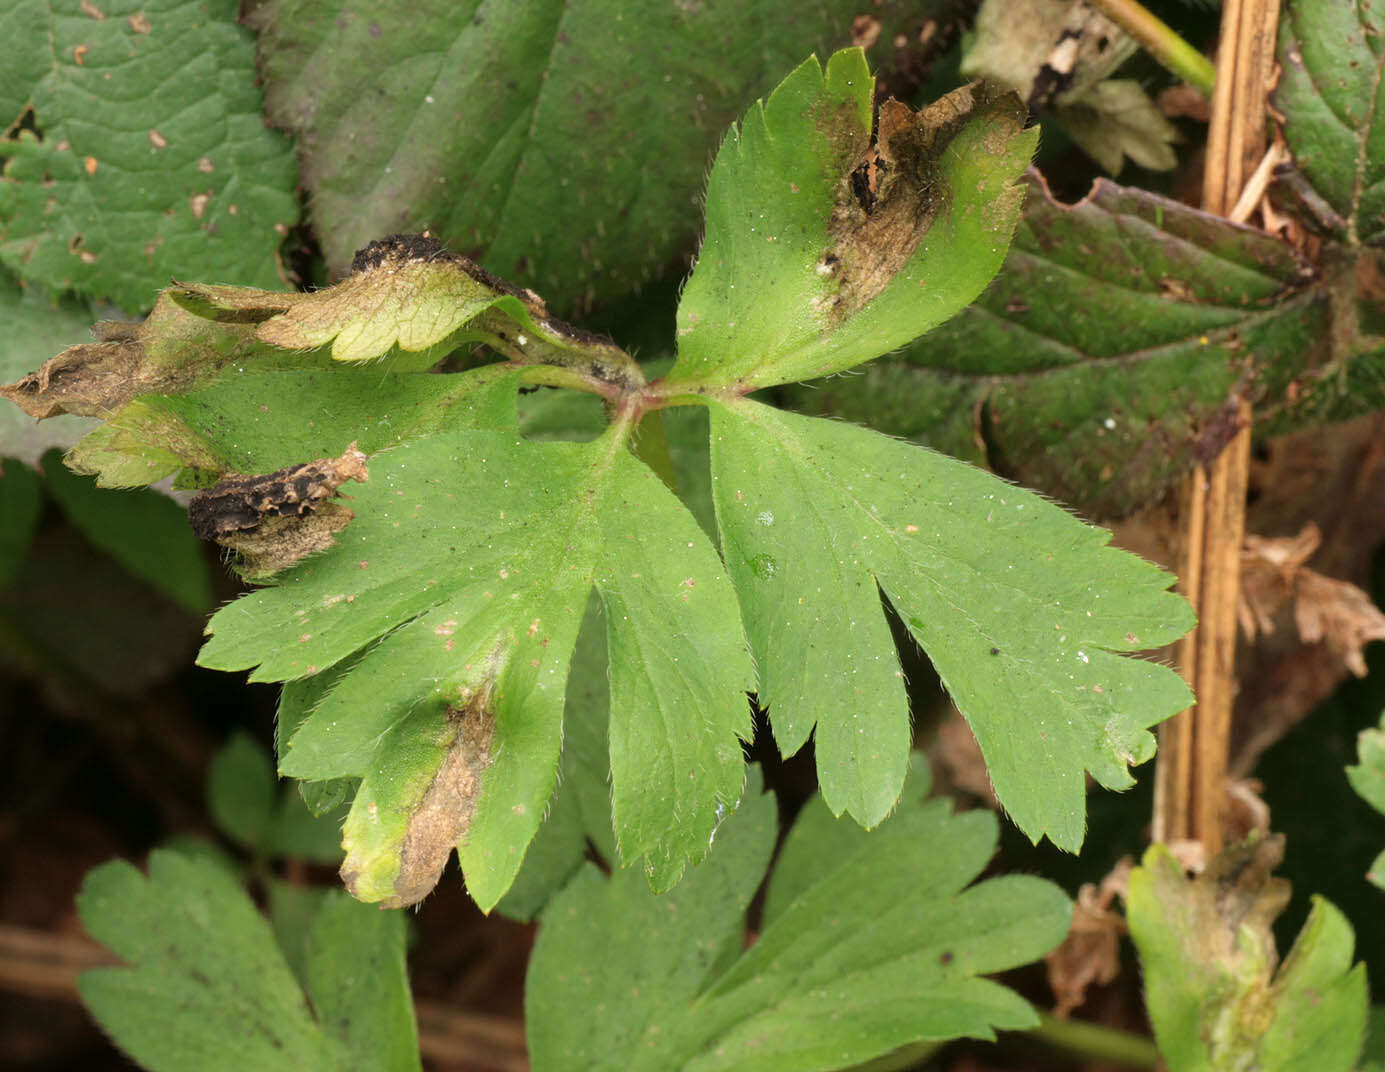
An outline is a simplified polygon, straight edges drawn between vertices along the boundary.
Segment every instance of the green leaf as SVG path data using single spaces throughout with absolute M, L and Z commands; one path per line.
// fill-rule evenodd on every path
M 606 630 L 600 599 L 593 593 L 582 623 L 569 672 L 563 722 L 563 741 L 557 791 L 513 885 L 496 907 L 500 914 L 527 922 L 536 918 L 551 898 L 564 887 L 587 856 L 589 840 L 608 861 L 616 859 L 611 816 L 609 747 L 607 729 L 609 723 Z
M 288 140 L 264 127 L 250 35 L 236 23 L 237 6 L 233 1 L 151 0 L 107 3 L 81 11 L 21 3 L 7 51 L 30 56 L 21 66 L 26 86 L 13 68 L 3 88 L 7 110 L 22 100 L 33 110 L 33 126 L 0 143 L 0 157 L 8 157 L 0 190 L 0 260 L 24 279 L 110 301 L 132 313 L 149 308 L 155 292 L 176 272 L 272 287 L 281 281 L 275 255 L 284 233 L 297 217 L 295 164 Z
M 150 855 L 148 880 L 127 862 L 113 861 L 89 873 L 77 901 L 86 931 L 126 962 L 128 967 L 94 969 L 81 975 L 78 986 L 84 1003 L 121 1048 L 143 1067 L 159 1072 L 179 1072 L 191 1068 L 229 1071 L 242 1069 L 287 1070 L 352 1066 L 350 1054 L 318 1026 L 266 923 L 237 884 L 213 863 L 159 850 Z
M 341 890 L 328 892 L 307 936 L 304 966 L 305 988 L 321 1025 L 352 1056 L 351 1067 L 403 1071 L 421 1069 L 418 1039 L 405 960 L 405 918 L 398 913 L 385 913 L 354 900 Z
M 46 487 L 71 522 L 96 547 L 105 552 L 136 576 L 171 597 L 195 615 L 207 613 L 213 601 L 208 565 L 200 543 L 188 528 L 186 511 L 165 495 L 147 490 L 121 491 L 98 488 L 93 481 L 70 472 L 56 455 L 47 456 L 44 463 Z
M 1184 600 L 1166 592 L 1171 576 L 1105 544 L 1110 534 L 1083 524 L 1056 506 L 963 463 L 851 426 L 788 414 L 744 400 L 711 406 L 713 485 L 725 559 L 737 588 L 759 674 L 759 696 L 786 751 L 800 746 L 815 721 L 818 772 L 827 806 L 873 826 L 888 812 L 902 785 L 911 733 L 900 674 L 878 599 L 877 584 L 924 649 L 977 736 L 997 795 L 1018 826 L 1034 841 L 1045 834 L 1059 847 L 1076 852 L 1085 828 L 1085 774 L 1116 790 L 1134 784 L 1127 768 L 1151 758 L 1156 745 L 1148 727 L 1186 707 L 1192 697 L 1169 668 L 1112 654 L 1169 644 L 1191 627 L 1192 613 Z
M 128 963 L 128 967 L 95 969 L 78 980 L 83 1000 L 121 1048 L 144 1067 L 159 1072 L 188 1070 L 366 1068 L 404 1072 L 421 1067 L 404 957 L 404 919 L 359 904 L 340 891 L 298 899 L 290 911 L 282 893 L 274 895 L 282 912 L 293 911 L 301 923 L 312 920 L 305 938 L 288 925 L 282 934 L 297 933 L 302 946 L 292 957 L 302 968 L 306 998 L 268 926 L 233 877 L 214 862 L 160 849 L 151 854 L 147 881 L 131 864 L 116 860 L 90 872 L 77 902 L 86 930 Z
M 562 311 L 636 290 L 655 275 L 675 271 L 698 229 L 697 198 L 718 139 L 747 100 L 767 89 L 806 53 L 845 41 L 858 6 L 845 0 L 809 0 L 790 8 L 765 0 L 727 6 L 661 3 L 572 5 L 553 0 L 487 8 L 441 4 L 345 3 L 330 9 L 275 0 L 254 6 L 246 18 L 258 31 L 270 118 L 297 137 L 316 232 L 332 269 L 343 272 L 360 244 L 392 231 L 429 229 L 453 248 L 472 251 L 492 270 L 539 290 Z M 361 72 L 378 73 L 378 87 L 361 93 Z
M 999 268 L 1020 210 L 1022 190 L 1015 185 L 1036 145 L 1037 130 L 1023 131 L 1024 110 L 1015 97 L 987 100 L 973 86 L 957 90 L 916 115 L 895 100 L 880 110 L 878 144 L 871 146 L 873 80 L 859 49 L 832 55 L 824 72 L 815 58 L 802 63 L 762 104 L 756 104 L 722 145 L 708 183 L 706 232 L 698 262 L 685 288 L 678 311 L 679 361 L 666 378 L 671 387 L 728 386 L 743 391 L 842 371 L 910 341 L 958 312 L 979 294 Z
M 270 831 L 277 787 L 275 775 L 268 754 L 247 734 L 241 731 L 213 756 L 208 773 L 207 795 L 208 809 L 215 823 L 232 840 L 248 850 L 263 850 Z
M 1385 16 L 1373 7 L 1342 0 L 1289 3 L 1280 22 L 1279 60 L 1283 71 L 1275 93 L 1275 106 L 1283 116 L 1284 133 L 1297 165 L 1334 212 L 1337 232 L 1350 244 L 1379 243 L 1385 236 L 1385 126 L 1378 117 L 1385 104 L 1385 85 L 1380 77 L 1385 60 L 1377 42 L 1385 27 Z
M 1162 1056 L 1172 1072 L 1251 1066 L 1269 1072 L 1346 1072 L 1353 1068 L 1363 1041 L 1368 999 L 1364 964 L 1352 968 L 1353 933 L 1342 914 L 1325 901 L 1315 897 L 1312 912 L 1288 956 L 1278 965 L 1271 924 L 1289 899 L 1288 883 L 1269 876 L 1283 854 L 1283 838 L 1268 838 L 1227 850 L 1201 875 L 1190 881 L 1165 846 L 1152 846 L 1130 880 L 1127 908 L 1128 925 L 1141 959 L 1148 1008 Z
M 618 871 L 608 878 L 588 864 L 547 909 L 526 976 L 525 1004 L 527 1040 L 534 1069 L 678 1067 L 662 1036 L 687 1017 L 698 993 L 739 951 L 743 942 L 744 916 L 772 854 L 776 828 L 773 797 L 763 794 L 757 770 L 738 809 L 719 829 L 714 850 L 672 891 L 657 897 L 634 871 Z
M 1356 343 L 1335 355 L 1333 320 L 1333 290 L 1349 283 L 1351 272 L 1314 284 L 1288 243 L 1153 194 L 1102 181 L 1077 205 L 1061 205 L 1032 173 L 1024 213 L 1004 268 L 976 303 L 890 361 L 793 392 L 793 404 L 804 411 L 855 420 L 989 466 L 1100 517 L 1120 517 L 1155 497 L 1224 443 L 1227 401 L 1243 391 L 1255 402 L 1257 418 L 1279 433 L 1307 420 L 1341 419 L 1372 406 L 1373 393 L 1343 380 L 1339 370 L 1369 361 Z
M 487 909 L 509 888 L 552 794 L 560 745 L 564 684 L 578 626 L 594 584 L 604 603 L 610 637 L 611 759 L 615 820 L 624 861 L 644 857 L 654 883 L 671 886 L 689 857 L 701 858 L 719 815 L 738 799 L 743 767 L 737 735 L 749 736 L 749 712 L 742 693 L 751 677 L 734 598 L 715 553 L 679 502 L 610 435 L 591 444 L 533 444 L 506 433 L 457 430 L 408 443 L 373 459 L 369 481 L 352 494 L 357 517 L 343 542 L 284 577 L 276 587 L 243 598 L 213 617 L 201 663 L 220 669 L 256 668 L 253 680 L 292 680 L 321 672 L 373 643 L 324 697 L 281 752 L 281 771 L 311 780 L 364 776 L 346 830 L 348 862 L 358 894 L 389 902 L 426 893 L 457 840 L 472 895 Z M 462 816 L 474 806 L 468 827 L 435 828 L 426 854 L 412 841 L 411 861 L 430 860 L 421 874 L 403 873 L 400 854 L 424 815 Z
M 1063 939 L 1070 920 L 1070 903 L 1053 885 L 1030 877 L 999 878 L 963 892 L 994 852 L 996 820 L 984 812 L 949 817 L 945 803 L 912 801 L 872 835 L 832 817 L 818 801 L 808 804 L 785 843 L 793 879 L 776 896 L 777 871 L 769 894 L 777 906 L 756 943 L 745 950 L 741 938 L 745 911 L 773 842 L 773 807 L 754 782 L 738 813 L 719 831 L 715 851 L 673 892 L 658 899 L 626 873 L 605 880 L 590 868 L 546 912 L 525 988 L 530 1051 L 536 1069 L 568 1067 L 580 1056 L 583 1067 L 634 1069 L 829 1069 L 853 1066 L 908 1043 L 966 1036 L 991 1038 L 995 1029 L 1031 1026 L 1037 1019 L 1027 1004 L 1007 989 L 977 976 L 1038 958 Z

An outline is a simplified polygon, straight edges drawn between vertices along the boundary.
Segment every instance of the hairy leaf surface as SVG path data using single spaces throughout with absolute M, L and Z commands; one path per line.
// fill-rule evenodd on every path
M 1062 940 L 1071 915 L 1067 899 L 1050 883 L 1027 877 L 1002 878 L 965 890 L 994 851 L 996 820 L 982 812 L 950 817 L 943 802 L 923 803 L 927 770 L 918 769 L 916 787 L 898 813 L 869 837 L 815 800 L 800 815 L 783 850 L 794 877 L 777 896 L 778 870 L 771 880 L 770 895 L 778 906 L 754 945 L 744 950 L 745 913 L 774 847 L 773 798 L 759 794 L 757 776 L 738 812 L 722 828 L 711 856 L 673 892 L 657 899 L 635 876 L 618 873 L 608 879 L 589 866 L 545 914 L 526 985 L 526 1011 L 534 1068 L 689 1069 L 830 1069 L 852 1066 L 911 1042 L 970 1036 L 990 1039 L 995 1029 L 1033 1025 L 1034 1012 L 1015 993 L 977 976 L 1036 959 Z M 804 855 L 815 861 L 810 872 L 799 866 Z
M 312 780 L 366 776 L 347 827 L 374 846 L 370 894 L 389 898 L 400 871 L 399 853 L 410 820 L 455 742 L 456 711 L 478 701 L 494 725 L 483 785 L 460 851 L 472 893 L 487 908 L 508 889 L 554 789 L 567 667 L 592 585 L 605 606 L 610 649 L 611 755 L 615 821 L 624 860 L 643 857 L 655 883 L 671 885 L 689 857 L 701 857 L 721 809 L 735 805 L 743 767 L 737 737 L 750 731 L 743 691 L 751 679 L 736 603 L 717 557 L 693 519 L 651 473 L 608 437 L 591 444 L 535 444 L 499 432 L 459 431 L 426 438 L 375 456 L 369 482 L 352 494 L 357 519 L 336 547 L 286 576 L 275 587 L 244 598 L 213 617 L 201 662 L 224 670 L 255 667 L 254 680 L 290 680 L 319 673 L 368 646 L 287 743 L 280 762 L 284 773 Z
M 817 761 L 826 804 L 871 826 L 887 814 L 902 783 L 911 730 L 894 653 L 879 605 L 877 583 L 927 653 L 976 734 L 998 797 L 1024 833 L 1076 852 L 1085 829 L 1085 772 L 1117 790 L 1134 784 L 1127 767 L 1150 759 L 1156 745 L 1148 727 L 1186 707 L 1191 697 L 1182 680 L 1166 667 L 1113 654 L 1161 646 L 1186 632 L 1193 620 L 1185 600 L 1166 591 L 1172 576 L 1106 545 L 1110 534 L 1085 525 L 1043 499 L 960 462 L 847 425 L 798 416 L 742 400 L 712 407 L 712 472 L 723 551 L 737 587 L 760 677 L 759 694 L 787 751 L 799 747 L 816 720 Z
M 1022 191 L 1014 185 L 1036 145 L 1037 131 L 1023 131 L 1024 111 L 1015 97 L 987 99 L 976 86 L 956 90 L 917 115 L 891 99 L 880 109 L 878 143 L 871 146 L 873 81 L 861 50 L 842 50 L 822 68 L 814 57 L 798 67 L 762 104 L 754 105 L 722 145 L 708 183 L 706 232 L 697 265 L 683 292 L 678 311 L 679 360 L 666 379 L 671 385 L 730 384 L 745 390 L 809 378 L 852 367 L 911 340 L 953 315 L 976 297 L 999 268 L 1020 210 Z

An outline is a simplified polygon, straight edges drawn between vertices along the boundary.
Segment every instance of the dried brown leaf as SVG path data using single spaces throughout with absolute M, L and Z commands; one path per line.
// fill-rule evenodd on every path
M 1045 958 L 1048 980 L 1055 997 L 1054 1016 L 1064 1018 L 1085 1002 L 1087 989 L 1094 985 L 1105 985 L 1115 980 L 1120 973 L 1120 941 L 1126 932 L 1124 917 L 1112 907 L 1116 897 L 1124 895 L 1134 861 L 1127 856 L 1097 885 L 1088 882 L 1079 889 L 1069 934 L 1062 944 Z

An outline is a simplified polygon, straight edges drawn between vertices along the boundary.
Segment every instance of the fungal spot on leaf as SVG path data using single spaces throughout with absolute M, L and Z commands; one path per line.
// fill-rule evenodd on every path
M 818 262 L 820 274 L 835 274 L 840 284 L 825 306 L 834 319 L 845 320 L 865 306 L 894 279 L 923 240 L 936 218 L 949 207 L 951 192 L 942 177 L 944 159 L 955 137 L 983 111 L 988 113 L 986 143 L 999 153 L 1023 127 L 1024 111 L 1015 95 L 992 95 L 978 83 L 956 89 L 918 113 L 890 98 L 879 109 L 876 142 L 862 156 L 839 188 L 829 228 L 830 245 Z M 1004 204 L 986 206 L 998 218 L 1016 211 L 1023 191 L 1009 188 L 1000 196 Z
M 189 520 L 197 537 L 217 542 L 243 556 L 240 572 L 249 579 L 262 579 L 334 544 L 335 537 L 354 517 L 350 510 L 331 501 L 346 480 L 367 481 L 366 456 L 353 442 L 339 458 L 325 458 L 260 476 L 231 475 L 194 497 L 189 504 Z
M 489 681 L 466 701 L 464 707 L 448 709 L 447 726 L 453 740 L 435 777 L 412 812 L 400 851 L 400 868 L 393 885 L 394 895 L 381 900 L 381 908 L 399 908 L 419 903 L 435 888 L 451 853 L 468 832 L 481 789 L 482 777 L 492 760 L 491 746 L 494 732 L 494 715 L 490 709 L 492 694 Z M 359 863 L 348 857 L 340 872 L 347 889 L 355 894 Z

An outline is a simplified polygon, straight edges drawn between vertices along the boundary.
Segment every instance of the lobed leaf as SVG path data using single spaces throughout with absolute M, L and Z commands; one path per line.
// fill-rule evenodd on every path
M 816 721 L 816 753 L 824 800 L 834 813 L 849 812 L 868 827 L 888 813 L 902 785 L 910 737 L 907 709 L 877 591 L 877 584 L 927 653 L 976 735 L 997 795 L 1021 830 L 1034 840 L 1045 834 L 1060 848 L 1077 851 L 1085 829 L 1085 771 L 1111 789 L 1134 784 L 1127 767 L 1150 759 L 1156 746 L 1148 727 L 1186 707 L 1192 696 L 1169 668 L 1115 655 L 1169 644 L 1193 625 L 1187 602 L 1165 590 L 1173 579 L 1159 569 L 1106 545 L 1110 534 L 1083 524 L 1056 506 L 970 466 L 851 426 L 789 414 L 744 400 L 712 405 L 712 473 L 723 552 L 737 588 L 759 674 L 759 694 L 786 751 L 799 747 Z
M 148 879 L 123 860 L 108 863 L 88 874 L 77 905 L 87 931 L 127 962 L 128 966 L 87 971 L 78 982 L 84 1003 L 121 1048 L 143 1067 L 158 1072 L 195 1068 L 211 1070 L 361 1067 L 396 1070 L 419 1069 L 418 1049 L 403 954 L 404 921 L 356 903 L 342 893 L 328 894 L 312 922 L 305 962 L 311 1009 L 269 927 L 232 876 L 211 860 L 160 849 L 150 855 Z
M 297 220 L 296 169 L 288 139 L 264 127 L 251 39 L 238 22 L 234 0 L 205 3 L 186 0 L 104 0 L 84 7 L 19 4 L 8 18 L 8 53 L 26 58 L 12 66 L 0 87 L 1 125 L 17 133 L 0 142 L 0 157 L 6 160 L 0 188 L 0 261 L 22 278 L 61 292 L 71 290 L 139 313 L 175 271 L 269 287 L 281 282 L 276 254 L 285 232 Z M 31 125 L 19 124 L 27 107 Z
M 1347 920 L 1331 905 L 1319 897 L 1287 958 L 1279 965 L 1271 925 L 1289 899 L 1288 883 L 1269 874 L 1283 854 L 1283 838 L 1271 838 L 1228 849 L 1199 876 L 1189 881 L 1167 847 L 1154 845 L 1131 876 L 1127 904 L 1128 925 L 1141 959 L 1148 1008 L 1160 1051 L 1171 1072 L 1249 1065 L 1270 1072 L 1346 1072 L 1353 1068 L 1363 1042 L 1368 1000 L 1364 965 L 1351 966 L 1353 935 Z
M 814 57 L 801 65 L 727 135 L 708 181 L 706 231 L 699 259 L 681 297 L 678 315 L 679 359 L 665 381 L 679 388 L 732 385 L 741 392 L 841 371 L 908 342 L 955 314 L 978 295 L 1000 266 L 1019 213 L 1023 192 L 1014 185 L 1036 145 L 1037 130 L 1023 131 L 1024 110 L 1014 96 L 989 100 L 975 86 L 956 90 L 917 115 L 890 100 L 880 108 L 877 144 L 871 145 L 873 81 L 861 50 L 842 50 L 830 58 L 824 71 Z
M 472 894 L 487 909 L 509 888 L 552 793 L 561 740 L 564 682 L 588 594 L 595 587 L 603 602 L 609 630 L 613 807 L 622 859 L 641 858 L 657 884 L 672 885 L 689 857 L 700 858 L 722 811 L 738 799 L 743 767 L 737 735 L 749 736 L 749 713 L 742 693 L 751 678 L 734 596 L 706 536 L 657 478 L 608 436 L 591 444 L 535 444 L 505 433 L 461 430 L 413 441 L 372 459 L 370 481 L 353 494 L 357 519 L 337 546 L 287 575 L 274 587 L 243 598 L 213 617 L 200 662 L 221 669 L 255 668 L 253 680 L 292 680 L 317 674 L 366 649 L 320 700 L 280 753 L 283 773 L 311 780 L 365 777 L 347 825 L 348 866 L 364 896 L 394 900 L 405 868 L 400 856 L 419 811 L 457 746 L 462 713 L 472 710 L 480 721 L 467 763 L 482 785 L 466 795 L 476 809 L 467 830 L 453 829 Z
M 776 899 L 777 870 L 769 891 L 778 908 L 753 946 L 743 949 L 744 915 L 774 845 L 772 798 L 759 794 L 757 777 L 739 811 L 719 830 L 716 850 L 675 891 L 658 898 L 629 873 L 605 878 L 589 867 L 546 912 L 526 983 L 526 1014 L 531 1055 L 536 1069 L 568 1067 L 639 1069 L 828 1069 L 852 1066 L 911 1042 L 968 1036 L 990 1038 L 995 1028 L 1034 1024 L 1033 1011 L 1011 991 L 976 976 L 1039 957 L 1063 938 L 1071 908 L 1057 888 L 1031 877 L 994 880 L 963 892 L 994 850 L 995 820 L 984 812 L 950 818 L 943 803 L 921 804 L 922 789 L 876 833 L 866 836 L 853 824 L 839 824 L 818 801 L 809 802 L 791 832 L 784 852 L 816 861 L 811 871 L 793 867 L 795 878 Z

